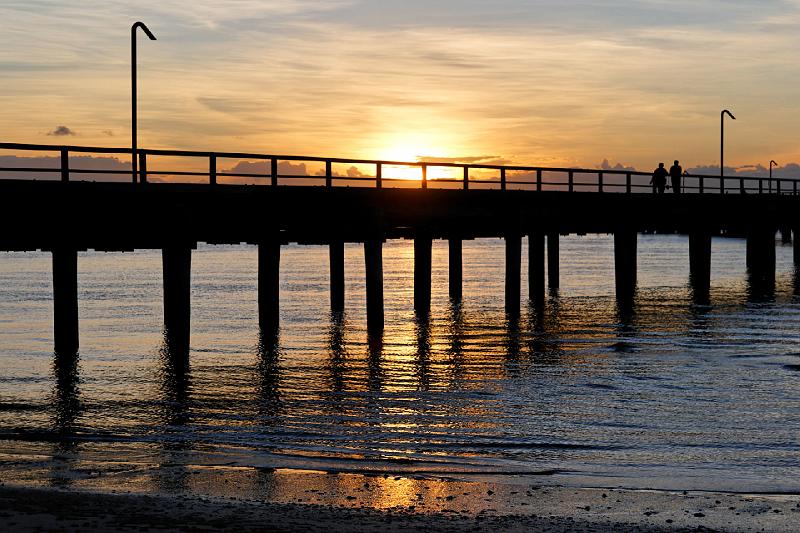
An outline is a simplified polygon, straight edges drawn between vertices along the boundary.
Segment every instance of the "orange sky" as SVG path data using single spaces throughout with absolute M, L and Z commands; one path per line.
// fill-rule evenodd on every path
M 256 0 L 141 1 L 135 8 L 120 0 L 81 3 L 62 0 L 35 0 L 0 4 L 0 62 L 2 69 L 0 120 L 4 141 L 123 146 L 129 144 L 129 26 L 136 19 L 144 20 L 160 40 L 140 40 L 140 147 L 205 149 L 369 158 L 492 157 L 521 164 L 595 166 L 605 159 L 645 169 L 679 157 L 687 167 L 719 164 L 719 110 L 728 107 L 738 116 L 726 129 L 726 165 L 748 165 L 800 161 L 800 136 L 793 125 L 800 120 L 796 94 L 800 79 L 796 58 L 800 43 L 795 23 L 800 20 L 799 1 L 685 2 L 602 0 L 592 3 L 509 0 L 487 2 L 446 0 L 441 2 Z M 54 136 L 57 126 L 65 126 L 72 134 Z

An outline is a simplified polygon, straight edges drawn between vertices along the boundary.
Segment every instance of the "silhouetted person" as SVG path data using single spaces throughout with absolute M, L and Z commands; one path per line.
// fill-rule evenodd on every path
M 675 160 L 673 166 L 669 169 L 669 174 L 671 178 L 672 189 L 674 194 L 680 194 L 681 190 L 681 180 L 683 172 L 682 168 L 679 164 L 679 160 Z
M 664 163 L 659 163 L 658 168 L 653 172 L 652 177 L 650 183 L 653 187 L 653 193 L 663 194 L 666 186 L 668 173 L 664 166 Z

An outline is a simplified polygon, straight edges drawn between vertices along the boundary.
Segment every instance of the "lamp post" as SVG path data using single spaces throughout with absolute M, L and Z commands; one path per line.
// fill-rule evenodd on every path
M 137 183 L 138 162 L 137 159 L 137 61 L 136 30 L 140 28 L 147 36 L 151 40 L 156 40 L 156 38 L 143 22 L 135 22 L 131 28 L 131 55 L 132 117 L 132 148 L 131 152 L 132 162 L 132 182 Z
M 732 119 L 735 120 L 735 117 L 728 109 L 722 110 L 720 116 L 721 116 L 720 143 L 720 192 L 724 195 L 724 118 L 726 114 Z
M 769 165 L 769 183 L 768 188 L 770 195 L 772 192 L 772 184 L 773 166 L 779 166 L 778 163 L 773 160 L 770 160 Z

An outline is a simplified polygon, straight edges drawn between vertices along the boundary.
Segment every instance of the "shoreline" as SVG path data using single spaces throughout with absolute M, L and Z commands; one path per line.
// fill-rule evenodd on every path
M 648 490 L 582 488 L 549 485 L 484 482 L 425 479 L 386 474 L 379 476 L 301 471 L 275 472 L 256 487 L 241 483 L 248 478 L 231 471 L 203 482 L 202 476 L 191 480 L 170 479 L 179 486 L 172 494 L 166 485 L 148 489 L 129 477 L 107 479 L 102 485 L 57 487 L 15 483 L 6 478 L 0 486 L 0 529 L 18 531 L 51 530 L 80 530 L 107 531 L 155 529 L 166 531 L 209 529 L 245 531 L 267 530 L 282 531 L 453 531 L 493 529 L 504 531 L 698 531 L 794 531 L 800 518 L 800 494 L 748 494 L 699 491 L 683 492 Z

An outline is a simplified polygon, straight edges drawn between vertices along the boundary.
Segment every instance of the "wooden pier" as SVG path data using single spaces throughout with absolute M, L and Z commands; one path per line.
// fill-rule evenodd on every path
M 711 236 L 724 232 L 747 236 L 747 264 L 751 278 L 767 285 L 775 281 L 775 237 L 778 230 L 787 241 L 800 225 L 800 199 L 796 180 L 750 177 L 686 176 L 682 194 L 653 195 L 648 172 L 339 159 L 240 153 L 138 150 L 138 178 L 131 184 L 129 170 L 102 170 L 71 167 L 71 157 L 85 154 L 125 156 L 131 149 L 0 143 L 0 150 L 51 156 L 58 163 L 46 168 L 0 168 L 0 193 L 2 197 L 0 249 L 52 251 L 55 348 L 60 354 L 78 351 L 77 252 L 84 250 L 118 251 L 161 248 L 163 257 L 164 330 L 180 346 L 189 351 L 191 254 L 197 243 L 251 243 L 258 246 L 258 322 L 263 331 L 277 331 L 279 318 L 279 275 L 282 244 L 290 243 L 330 245 L 330 303 L 332 312 L 341 313 L 345 298 L 344 243 L 356 242 L 364 244 L 367 319 L 370 331 L 381 331 L 384 323 L 382 244 L 388 239 L 414 239 L 414 309 L 422 318 L 429 312 L 431 301 L 431 249 L 434 238 L 449 241 L 449 296 L 457 301 L 462 295 L 462 242 L 471 238 L 494 237 L 505 238 L 505 308 L 510 317 L 520 314 L 522 242 L 527 236 L 529 295 L 533 304 L 543 304 L 547 288 L 559 288 L 559 235 L 603 233 L 614 234 L 616 296 L 621 302 L 631 301 L 636 292 L 637 234 L 643 231 L 688 233 L 691 281 L 697 301 L 707 301 L 710 287 Z M 231 172 L 220 166 L 222 161 L 262 161 L 264 173 Z M 166 157 L 186 159 L 186 169 L 158 169 L 153 163 Z M 294 165 L 319 165 L 320 172 L 281 174 L 281 163 Z M 389 175 L 399 169 L 419 171 L 419 181 Z M 800 263 L 800 252 L 795 247 L 795 264 Z M 431 178 L 434 169 L 444 177 Z

